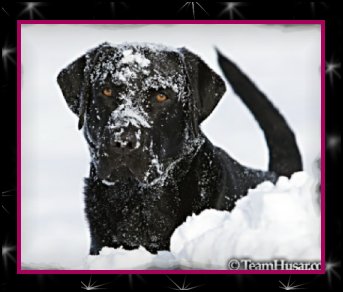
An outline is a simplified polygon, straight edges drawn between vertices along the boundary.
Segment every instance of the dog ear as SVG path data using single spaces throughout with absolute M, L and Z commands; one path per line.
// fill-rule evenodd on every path
M 195 102 L 194 106 L 198 113 L 198 124 L 200 124 L 203 120 L 207 118 L 216 106 L 226 90 L 226 87 L 223 79 L 216 73 L 198 56 L 191 52 L 185 48 L 181 48 L 180 50 L 182 54 L 184 62 L 191 85 L 191 89 L 194 96 Z
M 90 96 L 91 92 L 90 85 L 90 72 L 97 61 L 101 53 L 105 49 L 109 49 L 112 47 L 106 42 L 93 49 L 89 51 L 60 72 L 57 78 L 57 81 L 61 89 L 67 103 L 69 107 L 75 114 L 79 116 L 78 128 L 81 129 L 84 123 L 84 116 L 87 109 Z
M 85 75 L 86 59 L 85 55 L 83 55 L 60 72 L 57 78 L 57 81 L 62 91 L 64 97 L 69 107 L 76 115 L 80 116 L 81 107 L 80 109 L 81 103 L 84 83 L 85 81 Z

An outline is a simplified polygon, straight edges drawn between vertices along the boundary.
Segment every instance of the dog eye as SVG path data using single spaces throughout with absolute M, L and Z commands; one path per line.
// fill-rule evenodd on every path
M 159 93 L 155 96 L 157 102 L 161 103 L 167 100 L 168 98 L 165 94 Z
M 111 88 L 107 87 L 106 87 L 102 89 L 102 93 L 103 95 L 108 97 L 112 96 L 112 92 L 113 93 Z

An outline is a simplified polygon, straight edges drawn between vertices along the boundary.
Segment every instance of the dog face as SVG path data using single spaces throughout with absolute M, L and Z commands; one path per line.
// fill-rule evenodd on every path
M 150 184 L 163 177 L 176 160 L 194 150 L 201 142 L 199 134 L 199 125 L 212 111 L 225 91 L 225 85 L 221 78 L 215 73 L 197 56 L 185 49 L 172 49 L 161 46 L 129 44 L 112 46 L 106 43 L 90 51 L 60 72 L 58 81 L 68 105 L 79 117 L 79 128 L 84 127 L 84 133 L 89 146 L 97 177 L 105 183 L 110 184 L 121 178 L 132 178 L 142 183 Z

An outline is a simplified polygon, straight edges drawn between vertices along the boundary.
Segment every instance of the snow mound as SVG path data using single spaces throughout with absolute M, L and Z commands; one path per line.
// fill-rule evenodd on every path
M 126 250 L 122 248 L 113 249 L 115 248 L 103 247 L 98 256 L 88 256 L 85 269 L 96 270 L 116 270 L 139 269 L 151 269 L 155 268 L 162 269 L 171 269 L 175 267 L 177 263 L 175 258 L 170 252 L 166 251 L 161 251 L 156 254 L 152 254 L 143 247 L 133 250 Z
M 243 259 L 260 260 L 283 259 L 296 261 L 307 260 L 320 260 L 320 216 L 316 181 L 304 172 L 297 172 L 289 179 L 281 176 L 275 186 L 270 182 L 264 182 L 248 192 L 247 196 L 237 201 L 236 206 L 231 212 L 208 209 L 197 215 L 189 216 L 183 224 L 176 229 L 171 238 L 170 252 L 164 250 L 155 255 L 147 251 L 142 247 L 138 249 L 129 251 L 123 249 L 103 248 L 99 256 L 89 256 L 87 260 L 86 269 L 173 269 L 177 268 L 190 269 L 227 269 L 226 265 L 229 259 Z
M 186 222 L 176 229 L 171 239 L 171 251 L 182 267 L 209 269 L 214 268 L 225 269 L 228 259 L 269 260 L 273 259 L 302 260 L 320 260 L 320 215 L 315 181 L 304 172 L 295 173 L 290 179 L 281 176 L 275 186 L 270 182 L 265 182 L 259 185 L 254 190 L 249 190 L 248 195 L 237 201 L 235 207 L 231 212 L 214 210 L 205 210 L 198 215 L 194 215 L 187 218 Z

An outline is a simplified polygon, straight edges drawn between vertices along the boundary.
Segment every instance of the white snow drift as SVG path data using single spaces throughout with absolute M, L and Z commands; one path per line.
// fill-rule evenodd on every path
M 254 189 L 249 191 L 247 196 L 237 201 L 236 206 L 232 211 L 204 210 L 201 214 L 188 217 L 185 223 L 176 229 L 171 239 L 171 252 L 162 251 L 155 255 L 151 254 L 142 247 L 135 250 L 127 251 L 123 249 L 103 248 L 99 256 L 89 256 L 85 265 L 84 269 L 139 269 L 156 268 L 163 269 L 172 268 L 225 269 L 228 259 L 245 259 L 260 260 L 283 259 L 296 261 L 305 260 L 320 260 L 320 223 L 319 198 L 316 190 L 317 186 L 314 180 L 304 172 L 298 172 L 289 179 L 281 177 L 275 186 L 270 182 L 264 182 Z

